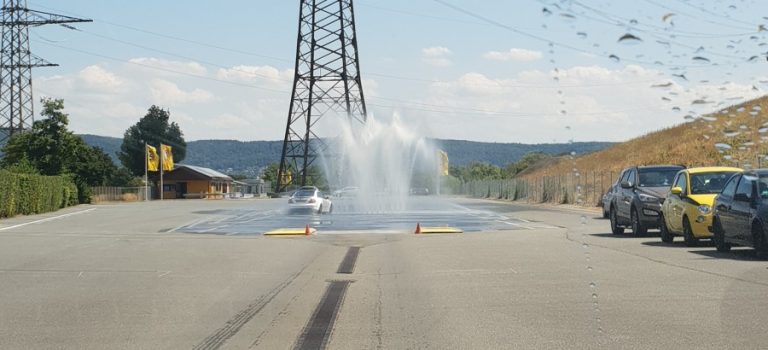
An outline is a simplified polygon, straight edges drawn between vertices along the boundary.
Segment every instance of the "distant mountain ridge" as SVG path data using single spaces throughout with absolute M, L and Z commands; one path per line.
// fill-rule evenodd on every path
M 206 167 L 229 173 L 240 173 L 248 175 L 257 175 L 260 169 L 272 162 L 279 161 L 282 148 L 282 141 L 249 141 L 245 142 L 233 140 L 200 140 L 188 142 L 187 157 L 183 163 Z M 435 139 L 434 142 L 449 155 L 450 164 L 462 166 L 474 161 L 490 163 L 501 167 L 518 160 L 524 155 L 530 152 L 538 151 L 553 155 L 565 154 L 574 151 L 580 154 L 589 153 L 604 149 L 615 144 L 608 142 L 579 142 L 571 144 L 531 144 L 509 143 L 492 143 L 456 140 L 445 140 Z M 120 164 L 116 156 L 122 142 L 121 138 L 85 134 L 80 136 L 90 145 L 99 147 L 112 157 L 116 164 Z

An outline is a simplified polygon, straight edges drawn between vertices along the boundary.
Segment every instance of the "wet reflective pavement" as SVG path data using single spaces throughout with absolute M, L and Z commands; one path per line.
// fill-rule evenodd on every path
M 319 234 L 342 233 L 413 233 L 418 222 L 423 227 L 455 227 L 467 232 L 553 228 L 555 227 L 545 223 L 535 222 L 490 210 L 461 205 L 441 197 L 409 197 L 402 209 L 388 210 L 361 210 L 352 203 L 344 199 L 335 199 L 333 213 L 324 215 L 292 213 L 287 210 L 287 203 L 270 210 L 258 210 L 245 206 L 237 209 L 202 212 L 206 217 L 173 230 L 175 232 L 233 235 L 255 235 L 282 228 L 304 228 L 306 224 L 317 230 Z

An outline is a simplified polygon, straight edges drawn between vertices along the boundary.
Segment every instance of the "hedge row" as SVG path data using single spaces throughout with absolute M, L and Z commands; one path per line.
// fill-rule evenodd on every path
M 0 169 L 0 218 L 7 217 L 12 217 L 18 214 L 28 215 L 54 211 L 78 203 L 78 192 L 74 182 L 67 176 L 46 176 L 27 174 L 17 174 Z

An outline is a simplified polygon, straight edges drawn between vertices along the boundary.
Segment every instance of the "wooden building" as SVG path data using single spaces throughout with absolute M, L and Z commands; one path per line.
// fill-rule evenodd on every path
M 233 191 L 233 179 L 230 177 L 217 171 L 207 168 L 189 165 L 177 164 L 174 170 L 170 172 L 166 172 L 163 177 L 163 199 L 190 198 L 223 198 Z

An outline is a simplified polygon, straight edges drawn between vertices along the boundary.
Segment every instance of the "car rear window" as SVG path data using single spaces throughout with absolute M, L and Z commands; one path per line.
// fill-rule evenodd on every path
M 309 197 L 314 196 L 315 191 L 313 190 L 300 190 L 296 192 L 295 196 L 298 197 Z
M 691 194 L 695 195 L 698 194 L 716 194 L 721 192 L 728 180 L 735 172 L 714 172 L 712 173 L 699 173 L 690 175 Z
M 680 169 L 668 169 L 652 170 L 641 170 L 639 173 L 638 187 L 668 187 L 672 185 L 672 182 L 675 176 Z

